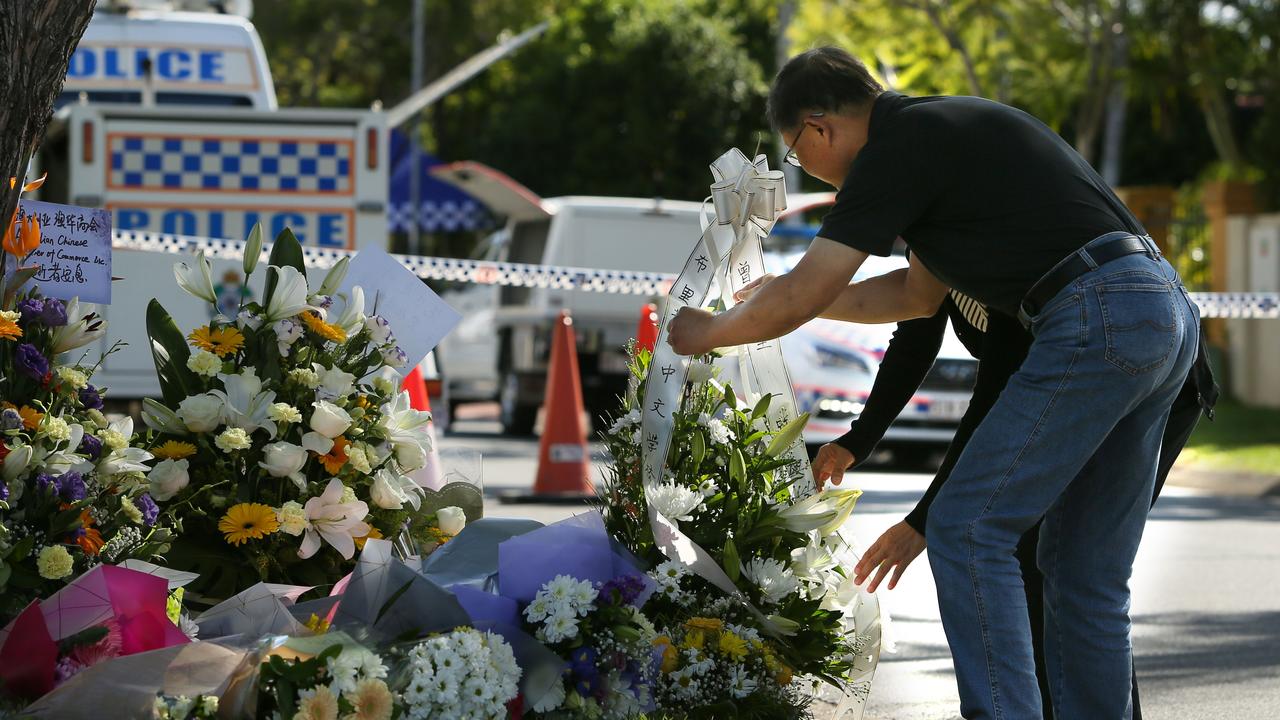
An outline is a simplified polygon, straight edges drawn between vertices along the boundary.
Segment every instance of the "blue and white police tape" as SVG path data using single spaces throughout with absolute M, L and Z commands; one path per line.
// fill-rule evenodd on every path
M 423 279 L 494 285 L 651 296 L 665 295 L 675 278 L 675 274 L 621 270 L 612 270 L 406 255 L 392 255 L 403 265 Z M 188 254 L 203 250 L 210 259 L 241 260 L 245 247 L 242 241 L 117 230 L 112 238 L 115 249 Z M 1191 296 L 1205 318 L 1280 319 L 1280 292 L 1192 292 Z M 330 267 L 344 256 L 353 255 L 354 251 L 306 247 L 303 254 L 307 266 L 322 269 Z

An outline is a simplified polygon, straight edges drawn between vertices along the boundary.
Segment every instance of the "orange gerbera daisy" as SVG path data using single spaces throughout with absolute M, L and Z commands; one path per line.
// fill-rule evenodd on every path
M 22 330 L 14 321 L 4 318 L 0 318 L 0 339 L 11 340 L 22 337 Z
M 339 436 L 334 439 L 333 445 L 329 453 L 319 456 L 320 460 L 326 469 L 330 474 L 337 474 L 346 463 L 348 459 L 346 449 L 350 443 L 344 436 Z
M 193 444 L 181 441 L 169 440 L 150 451 L 158 458 L 176 460 L 183 459 L 195 454 L 197 449 Z
M 279 525 L 274 510 L 265 504 L 257 503 L 241 503 L 231 507 L 219 521 L 218 530 L 224 533 L 226 541 L 234 546 L 252 540 L 260 539 L 279 530 Z
M 88 510 L 81 510 L 80 519 L 84 533 L 76 539 L 76 543 L 87 556 L 97 556 L 105 544 L 99 530 L 93 527 L 94 519 Z
M 332 341 L 336 343 L 346 342 L 346 333 L 341 327 L 324 321 L 315 313 L 307 312 L 300 315 L 305 325 L 315 334 L 326 340 Z
M 369 539 L 381 539 L 384 537 L 377 527 L 370 524 L 370 529 L 367 535 L 353 539 L 357 548 L 362 550 Z
M 242 333 L 233 327 L 212 328 L 206 325 L 195 329 L 188 337 L 191 344 L 198 348 L 223 357 L 233 354 L 243 347 L 245 338 Z

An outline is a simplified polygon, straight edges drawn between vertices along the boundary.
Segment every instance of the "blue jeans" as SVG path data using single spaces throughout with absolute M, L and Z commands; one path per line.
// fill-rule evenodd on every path
M 1043 518 L 1037 561 L 1044 575 L 1045 652 L 1053 710 L 1057 719 L 1117 720 L 1131 716 L 1131 657 L 1128 583 L 1152 497 L 1161 438 L 1172 403 L 1194 360 L 1198 338 L 1198 315 L 1172 266 L 1152 253 L 1122 257 L 1084 274 L 1057 294 L 1030 323 L 1035 340 L 1026 359 L 973 436 L 930 510 L 927 527 L 930 561 L 935 576 L 943 624 L 952 651 L 964 718 L 1040 719 L 1042 710 L 1021 573 L 1014 551 L 1020 536 Z

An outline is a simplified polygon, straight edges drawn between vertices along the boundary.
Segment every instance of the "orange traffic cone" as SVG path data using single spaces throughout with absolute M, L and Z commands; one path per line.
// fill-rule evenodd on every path
M 423 467 L 408 474 L 419 486 L 431 489 L 439 489 L 442 484 L 442 477 L 434 421 L 427 426 L 431 444 L 431 451 L 428 456 L 427 464 Z M 430 412 L 429 394 L 420 367 L 414 367 L 404 380 L 402 387 L 409 392 L 411 407 L 416 410 Z
M 655 304 L 649 303 L 642 307 L 641 313 L 636 336 L 638 346 L 652 352 L 655 348 L 658 336 L 657 315 L 657 308 Z
M 582 500 L 595 494 L 590 481 L 590 461 L 586 437 L 584 403 L 580 380 L 572 320 L 567 311 L 562 311 L 556 324 L 552 346 L 545 402 L 545 427 L 540 440 L 539 467 L 531 496 L 509 498 L 517 500 Z

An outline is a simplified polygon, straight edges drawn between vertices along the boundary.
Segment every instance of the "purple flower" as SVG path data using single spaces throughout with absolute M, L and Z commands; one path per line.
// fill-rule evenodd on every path
M 602 586 L 600 594 L 603 598 L 610 599 L 614 597 L 612 593 L 617 593 L 617 599 L 620 604 L 631 604 L 645 591 L 645 584 L 638 576 L 630 574 L 616 576 Z
M 43 380 L 49 370 L 49 363 L 47 358 L 33 345 L 29 343 L 23 343 L 18 345 L 14 358 L 15 367 L 30 378 L 38 380 Z
M 600 678 L 596 663 L 598 655 L 593 648 L 584 646 L 574 649 L 569 656 L 570 670 L 574 678 L 574 685 L 580 695 L 590 696 L 598 689 Z
M 86 488 L 81 474 L 77 472 L 71 471 L 59 476 L 57 481 L 59 493 L 64 500 L 68 502 L 72 502 L 83 500 L 86 496 Z
M 79 392 L 79 398 L 83 406 L 87 409 L 96 409 L 101 410 L 104 405 L 97 388 L 92 385 L 88 385 Z
M 41 320 L 50 327 L 59 327 L 64 326 L 68 323 L 68 318 L 65 304 L 59 299 L 49 298 L 44 301 L 43 309 L 40 314 Z
M 44 309 L 44 304 L 39 298 L 29 298 L 18 303 L 17 309 L 21 314 L 21 319 L 23 323 L 29 323 L 35 320 L 39 319 Z
M 141 511 L 145 525 L 149 527 L 153 525 L 158 517 L 159 509 L 156 503 L 147 492 L 140 496 L 135 504 Z
M 15 409 L 8 408 L 0 412 L 0 431 L 7 431 L 22 429 L 23 423 L 21 416 Z
M 96 460 L 100 457 L 103 445 L 102 440 L 94 435 L 86 433 L 82 438 L 81 442 L 76 452 L 83 454 L 91 460 Z
M 8 499 L 10 493 L 9 489 L 5 483 L 0 479 L 0 502 Z
M 36 486 L 40 492 L 44 492 L 51 487 L 56 487 L 56 481 L 52 476 L 46 473 L 39 473 L 35 478 Z

